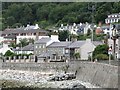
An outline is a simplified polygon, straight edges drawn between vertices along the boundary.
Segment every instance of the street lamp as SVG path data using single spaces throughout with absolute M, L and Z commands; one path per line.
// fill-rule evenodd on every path
M 113 52 L 114 60 L 116 60 L 116 44 L 117 34 L 117 30 L 115 25 L 113 25 L 112 34 L 113 46 Z

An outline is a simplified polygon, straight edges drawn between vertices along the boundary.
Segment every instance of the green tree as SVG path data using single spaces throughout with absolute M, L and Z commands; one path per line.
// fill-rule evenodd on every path
M 92 18 L 91 20 L 92 13 L 88 8 L 88 6 L 89 2 L 81 2 L 67 3 L 69 2 L 63 3 L 29 3 L 18 3 L 14 2 L 10 3 L 3 2 L 2 5 L 3 6 L 2 11 L 2 17 L 5 19 L 3 23 L 4 27 L 11 26 L 17 23 L 22 23 L 20 24 L 25 25 L 30 22 L 32 24 L 43 21 L 47 22 L 44 24 L 49 25 L 55 25 L 57 23 L 58 25 L 62 23 L 66 23 L 70 24 L 74 22 L 77 23 L 83 22 L 81 23 L 90 22 L 91 24 Z M 92 4 L 96 4 L 96 9 L 94 13 L 94 17 L 95 23 L 97 23 L 101 21 L 104 23 L 106 17 L 107 18 L 107 14 L 118 13 L 120 12 L 120 3 L 118 2 L 101 2 L 99 3 L 90 3 L 90 6 L 92 6 Z M 10 24 L 10 21 L 14 21 L 12 22 Z M 49 24 L 46 24 L 47 23 L 49 23 Z
M 19 47 L 23 47 L 29 44 L 29 43 L 28 39 L 24 38 L 25 39 L 21 39 L 19 44 L 18 45 Z
M 23 15 L 20 21 L 22 23 L 25 25 L 28 23 L 32 23 L 33 22 L 33 18 L 32 9 L 27 5 L 26 5 L 23 12 Z
M 108 60 L 108 55 L 104 54 L 97 54 L 95 57 L 95 59 L 100 60 Z
M 16 48 L 16 44 L 12 42 L 11 44 L 10 42 L 10 47 Z
M 77 59 L 81 58 L 80 57 L 80 53 L 78 52 L 76 53 L 74 53 L 74 57 Z
M 95 59 L 96 55 L 98 57 L 97 55 L 103 54 L 108 56 L 108 47 L 109 49 L 108 45 L 104 44 L 105 45 L 98 45 L 93 52 L 93 56 Z
M 67 41 L 65 40 L 69 38 L 69 32 L 67 31 L 60 31 L 59 34 L 59 40 L 62 41 Z
M 9 26 L 12 26 L 15 22 L 15 18 L 13 16 L 9 16 L 11 17 L 8 17 L 6 21 Z
M 11 56 L 15 54 L 9 50 L 5 53 L 4 57 L 5 56 Z

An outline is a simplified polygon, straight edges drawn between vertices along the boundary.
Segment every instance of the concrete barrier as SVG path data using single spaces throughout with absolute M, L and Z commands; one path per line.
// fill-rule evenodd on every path
M 105 88 L 118 88 L 118 68 L 117 66 L 107 65 L 99 63 L 88 63 L 84 62 L 86 63 L 80 63 L 80 64 L 77 71 L 77 79 L 82 80 L 82 81 L 91 83 L 91 84 Z
M 67 73 L 71 72 L 76 74 L 76 78 L 81 81 L 88 82 L 94 85 L 105 88 L 118 88 L 118 66 L 114 66 L 106 64 L 101 63 L 87 62 L 73 62 L 69 63 L 61 62 L 51 62 L 49 63 L 3 63 L 2 66 L 3 69 L 21 70 L 25 70 L 38 71 L 42 71 L 46 72 L 51 70 L 55 72 L 69 72 Z

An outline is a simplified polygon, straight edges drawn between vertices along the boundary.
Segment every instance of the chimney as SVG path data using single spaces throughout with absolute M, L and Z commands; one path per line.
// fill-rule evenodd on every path
M 90 43 L 91 41 L 91 39 L 86 39 L 86 43 Z
M 35 27 L 38 28 L 39 28 L 38 24 L 35 24 Z
M 56 42 L 59 42 L 58 37 L 58 35 L 51 35 L 51 39 Z
M 31 25 L 27 24 L 27 28 L 28 27 Z
M 63 27 L 63 24 L 61 24 L 61 27 Z

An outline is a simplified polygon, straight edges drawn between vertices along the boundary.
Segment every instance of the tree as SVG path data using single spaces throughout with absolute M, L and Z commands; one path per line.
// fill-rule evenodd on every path
M 14 25 L 16 23 L 22 23 L 20 24 L 25 25 L 30 22 L 32 24 L 43 21 L 50 24 L 47 24 L 48 26 L 51 25 L 55 25 L 57 22 L 58 24 L 65 23 L 69 23 L 67 24 L 74 23 L 78 23 L 82 22 L 83 23 L 87 22 L 91 22 L 92 19 L 91 18 L 92 14 L 89 9 L 88 11 L 88 6 L 89 2 L 71 3 L 37 3 L 18 3 L 14 2 L 10 3 L 3 2 L 2 5 L 3 6 L 2 11 L 2 17 L 5 18 L 4 25 L 4 27 L 10 26 L 10 28 L 12 24 Z M 96 3 L 96 4 L 96 9 L 94 13 L 94 17 L 95 23 L 97 23 L 101 21 L 104 22 L 107 17 L 108 14 L 117 13 L 119 13 L 120 11 L 120 3 L 118 2 L 110 2 L 104 3 L 106 2 L 104 2 Z M 91 3 L 90 5 L 92 6 L 92 4 L 95 4 L 95 3 Z M 10 23 L 11 20 L 15 22 Z M 12 18 L 9 17 L 13 16 L 12 17 Z M 7 19 L 12 19 L 10 20 Z
M 4 57 L 5 56 L 11 56 L 15 54 L 9 50 L 5 53 Z
M 29 42 L 30 43 L 34 44 L 34 39 L 31 39 L 30 37 Z
M 69 38 L 69 32 L 67 31 L 60 31 L 59 34 L 59 40 L 62 41 L 67 41 L 65 40 Z
M 19 44 L 18 45 L 19 47 L 23 47 L 29 44 L 29 43 L 28 39 L 24 38 L 25 39 L 21 39 Z
M 108 55 L 104 54 L 97 54 L 95 57 L 95 59 L 100 60 L 108 60 Z
M 80 53 L 78 52 L 76 53 L 74 53 L 74 57 L 77 59 L 80 58 Z
M 28 23 L 32 23 L 34 21 L 33 18 L 32 9 L 27 5 L 26 5 L 23 12 L 23 15 L 20 22 L 24 24 L 25 25 Z
M 16 48 L 16 44 L 12 42 L 11 44 L 10 42 L 10 47 Z
M 11 16 L 6 19 L 8 20 L 6 20 L 8 25 L 11 26 L 15 23 L 15 18 L 12 16 Z
M 107 55 L 108 57 L 108 52 L 109 46 L 105 44 L 103 45 L 98 45 L 93 52 L 93 58 L 98 57 L 97 55 L 102 55 L 100 54 L 104 55 Z

